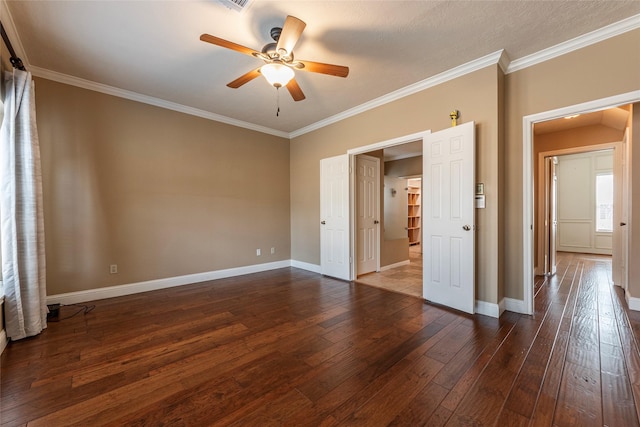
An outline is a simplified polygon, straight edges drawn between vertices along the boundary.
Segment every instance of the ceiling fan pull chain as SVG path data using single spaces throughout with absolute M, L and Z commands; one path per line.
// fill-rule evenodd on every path
M 277 93 L 277 111 L 276 116 L 279 117 L 280 108 L 279 103 L 279 87 L 276 87 Z

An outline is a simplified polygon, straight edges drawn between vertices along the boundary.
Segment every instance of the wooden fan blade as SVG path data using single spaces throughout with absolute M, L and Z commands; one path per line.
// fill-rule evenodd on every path
M 260 52 L 258 52 L 249 48 L 226 40 L 207 34 L 203 34 L 200 36 L 200 40 L 206 42 L 226 48 L 248 55 L 254 56 Z
M 260 68 L 259 68 L 252 70 L 241 76 L 235 80 L 227 84 L 228 87 L 233 88 L 238 88 L 259 76 L 260 76 Z
M 287 85 L 286 86 L 294 101 L 300 101 L 305 99 L 306 98 L 300 87 L 295 79 L 291 79 Z
M 289 56 L 292 52 L 303 31 L 306 26 L 306 23 L 299 19 L 293 16 L 287 16 L 276 46 L 276 50 L 279 54 L 283 49 L 286 53 L 285 56 Z
M 295 61 L 304 65 L 304 68 L 299 68 L 300 70 L 331 75 L 341 77 L 347 77 L 349 73 L 349 68 L 345 66 L 335 65 L 303 60 L 297 60 Z

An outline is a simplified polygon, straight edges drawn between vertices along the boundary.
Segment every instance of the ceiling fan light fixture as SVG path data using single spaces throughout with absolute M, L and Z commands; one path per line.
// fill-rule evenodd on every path
M 281 87 L 286 86 L 289 81 L 293 78 L 295 73 L 291 68 L 287 66 L 277 62 L 266 64 L 260 68 L 260 72 L 271 85 L 277 88 Z

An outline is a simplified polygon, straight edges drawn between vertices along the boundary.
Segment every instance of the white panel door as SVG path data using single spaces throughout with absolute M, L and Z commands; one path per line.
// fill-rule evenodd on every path
M 556 171 L 557 161 L 557 157 L 545 157 L 545 166 L 544 170 L 545 176 L 545 188 L 544 211 L 545 215 L 544 222 L 544 269 L 543 273 L 552 275 L 556 273 L 556 261 L 557 221 L 557 176 Z
M 612 238 L 613 242 L 612 261 L 612 276 L 614 284 L 626 289 L 628 280 L 628 246 L 629 198 L 629 161 L 630 157 L 629 128 L 627 128 L 624 135 L 622 142 L 615 145 L 614 154 L 615 158 L 614 165 L 614 212 L 613 233 Z
M 427 135 L 423 141 L 423 192 L 422 197 L 424 226 L 423 243 L 423 293 L 424 299 L 470 313 L 474 313 L 475 297 L 475 209 L 474 205 L 475 177 L 475 122 L 471 122 Z
M 557 268 L 557 225 L 558 227 L 557 214 L 557 157 L 553 157 L 550 163 L 551 189 L 551 193 L 549 202 L 550 214 L 550 224 L 549 249 L 550 270 L 549 271 L 552 275 L 556 274 Z
M 345 280 L 350 280 L 350 245 L 349 222 L 349 158 L 347 154 L 321 160 L 320 182 L 321 254 L 321 274 Z
M 357 231 L 356 240 L 357 274 L 364 274 L 378 270 L 379 234 L 379 194 L 379 158 L 360 155 L 356 157 L 356 223 Z
M 611 214 L 614 203 L 610 201 L 597 200 L 598 179 L 603 176 L 612 176 L 614 164 L 614 151 L 610 149 L 558 156 L 557 175 L 557 194 L 558 222 L 557 250 L 567 252 L 574 252 L 598 254 L 612 254 L 612 223 L 605 227 L 599 222 Z M 610 195 L 610 190 L 604 192 Z

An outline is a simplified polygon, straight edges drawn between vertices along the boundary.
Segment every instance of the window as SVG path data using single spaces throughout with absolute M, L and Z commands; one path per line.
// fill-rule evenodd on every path
M 596 175 L 596 232 L 613 232 L 613 177 L 612 173 L 605 173 Z

